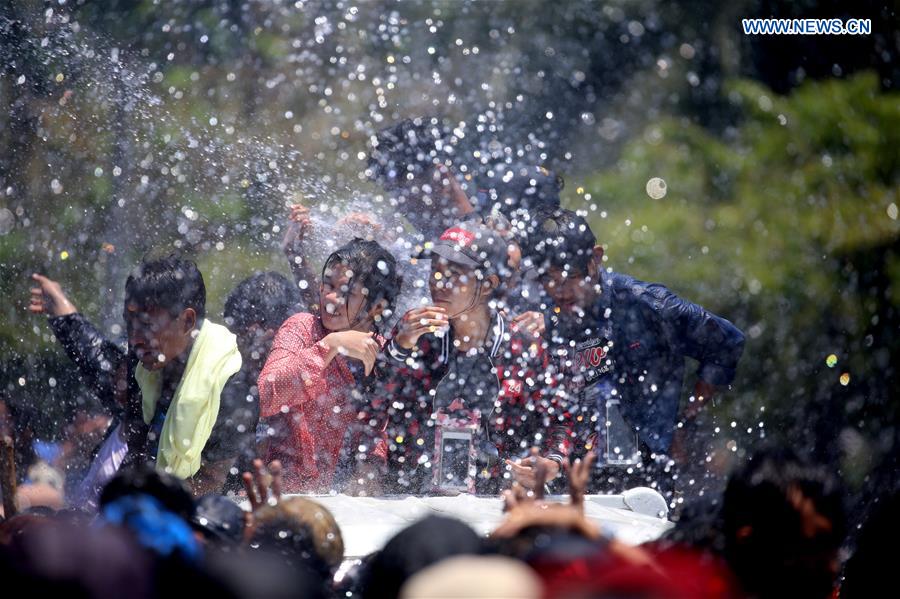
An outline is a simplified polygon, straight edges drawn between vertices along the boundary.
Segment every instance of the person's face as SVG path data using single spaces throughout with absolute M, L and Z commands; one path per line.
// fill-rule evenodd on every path
M 167 310 L 156 307 L 151 308 L 141 307 L 135 304 L 127 304 L 124 314 L 129 344 L 145 368 L 149 370 L 158 370 L 169 364 L 189 348 L 191 341 L 191 334 L 196 324 L 196 312 L 191 308 L 186 309 L 176 316 L 172 316 Z
M 474 270 L 449 261 L 444 258 L 435 256 L 432 260 L 429 284 L 432 301 L 434 305 L 446 309 L 447 313 L 452 317 L 470 309 L 473 305 L 477 291 L 477 280 Z
M 238 348 L 244 361 L 260 369 L 264 363 L 270 350 L 276 331 L 273 329 L 264 327 L 258 323 L 254 323 L 235 332 Z
M 580 308 L 584 308 L 591 303 L 595 294 L 594 288 L 596 281 L 585 273 L 579 273 L 573 270 L 556 267 L 550 267 L 542 278 L 543 287 L 560 313 L 572 312 Z
M 321 319 L 325 329 L 331 331 L 343 331 L 359 326 L 360 322 L 367 320 L 359 313 L 364 309 L 366 302 L 366 297 L 360 284 L 354 284 L 353 279 L 361 273 L 353 273 L 348 266 L 340 262 L 336 262 L 329 265 L 324 272 L 320 288 L 321 308 Z

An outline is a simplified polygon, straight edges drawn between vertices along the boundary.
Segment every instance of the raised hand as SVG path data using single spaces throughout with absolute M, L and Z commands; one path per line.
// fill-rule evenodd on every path
M 510 512 L 527 503 L 535 501 L 533 494 L 529 495 L 528 491 L 519 483 L 514 481 L 509 489 L 504 490 L 501 494 L 503 501 L 503 513 Z
M 432 179 L 434 188 L 454 206 L 459 210 L 460 214 L 466 214 L 472 212 L 474 209 L 468 197 L 455 177 L 446 166 L 440 165 L 434 170 Z
M 301 204 L 293 204 L 290 206 L 289 223 L 282 244 L 283 251 L 291 257 L 297 252 L 297 245 L 303 241 L 308 234 L 312 227 L 309 208 Z
M 513 331 L 520 331 L 531 335 L 536 338 L 542 337 L 546 327 L 544 317 L 542 313 L 534 311 L 529 311 L 514 317 L 511 322 Z
M 444 308 L 435 306 L 428 306 L 408 311 L 401 319 L 397 326 L 397 332 L 394 337 L 394 343 L 405 349 L 413 349 L 422 335 L 439 331 L 446 331 L 449 327 L 447 312 Z
M 537 448 L 532 448 L 531 456 L 521 461 L 525 463 L 506 462 L 515 467 L 525 467 L 536 486 L 533 492 L 528 492 L 525 486 L 515 481 L 510 489 L 503 492 L 504 510 L 507 514 L 506 520 L 490 535 L 495 538 L 512 538 L 529 527 L 544 526 L 565 529 L 591 540 L 597 540 L 602 536 L 598 527 L 584 515 L 584 494 L 595 458 L 592 453 L 582 461 L 576 461 L 572 467 L 568 468 L 571 502 L 567 504 L 545 501 L 543 497 L 543 485 L 548 475 L 546 465 L 542 463 Z
M 264 467 L 261 459 L 255 459 L 252 464 L 253 472 L 246 472 L 242 473 L 242 479 L 251 508 L 251 512 L 256 510 L 265 505 L 272 505 L 280 501 L 282 484 L 282 467 L 280 461 L 276 460 L 270 463 L 267 471 Z
M 583 513 L 584 509 L 584 501 L 587 487 L 593 472 L 593 467 L 596 461 L 596 453 L 592 451 L 586 455 L 584 459 L 578 459 L 570 465 L 568 460 L 564 463 L 568 472 L 570 501 L 571 505 Z
M 546 482 L 556 477 L 560 471 L 559 463 L 554 460 L 540 456 L 538 448 L 532 448 L 530 457 L 514 461 L 507 459 L 506 463 L 510 468 L 515 481 L 525 488 L 533 491 L 538 499 L 543 499 L 543 489 Z
M 77 309 L 66 296 L 59 283 L 35 272 L 31 278 L 39 285 L 30 289 L 30 298 L 29 311 L 36 314 L 45 314 L 52 317 L 63 316 L 76 313 Z
M 351 330 L 329 333 L 323 340 L 330 350 L 326 360 L 326 366 L 337 355 L 360 360 L 364 364 L 366 376 L 370 373 L 374 367 L 380 348 L 379 344 L 373 337 L 374 333 Z

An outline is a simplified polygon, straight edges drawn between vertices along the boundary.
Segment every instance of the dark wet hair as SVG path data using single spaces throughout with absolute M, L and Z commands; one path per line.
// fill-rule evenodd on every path
M 301 297 L 298 288 L 281 274 L 274 272 L 263 272 L 244 279 L 233 289 L 226 300 L 223 315 L 228 326 L 235 330 L 245 329 L 254 323 L 268 329 L 277 329 L 288 317 L 297 312 Z
M 245 528 L 245 512 L 233 501 L 225 496 L 214 494 L 208 494 L 197 499 L 194 514 L 190 522 L 191 527 L 202 534 L 208 542 L 214 545 L 225 547 L 238 545 L 242 542 Z
M 746 591 L 763 596 L 828 596 L 833 580 L 827 566 L 830 556 L 834 557 L 845 535 L 845 521 L 841 488 L 837 479 L 826 467 L 811 464 L 787 448 L 767 448 L 758 452 L 730 477 L 722 501 L 722 524 L 726 558 Z M 828 520 L 831 530 L 824 530 L 811 539 L 804 535 L 802 509 L 797 501 L 809 501 L 816 512 Z
M 297 518 L 281 504 L 274 506 L 264 506 L 254 513 L 255 526 L 250 542 L 250 546 L 267 554 L 275 556 L 294 567 L 306 567 L 323 579 L 329 579 L 333 573 L 331 567 L 317 549 L 315 537 L 309 525 Z
M 439 162 L 437 143 L 443 136 L 443 126 L 437 117 L 422 117 L 413 119 L 406 119 L 398 122 L 391 126 L 381 130 L 375 135 L 369 155 L 367 174 L 373 180 L 383 183 L 391 181 L 403 181 L 410 175 L 418 177 L 426 173 Z
M 348 285 L 349 290 L 358 285 L 367 291 L 366 301 L 358 313 L 353 315 L 347 314 L 348 320 L 353 323 L 381 300 L 385 300 L 388 308 L 392 308 L 401 288 L 401 278 L 397 271 L 396 259 L 385 249 L 376 242 L 355 238 L 328 256 L 323 268 L 322 280 L 325 281 L 325 271 L 337 264 L 344 264 L 354 273 Z
M 189 522 L 195 511 L 195 505 L 191 494 L 184 481 L 170 474 L 158 471 L 153 465 L 145 464 L 121 470 L 103 489 L 100 496 L 100 504 L 101 508 L 121 498 L 134 495 L 146 495 L 152 497 L 158 501 L 164 509 L 181 517 Z
M 435 563 L 452 556 L 470 554 L 480 554 L 483 550 L 483 543 L 474 530 L 466 524 L 456 519 L 439 516 L 428 516 L 398 533 L 371 559 L 363 576 L 364 588 L 362 595 L 363 599 L 396 599 L 403 584 L 418 572 Z
M 131 271 L 126 282 L 125 305 L 132 303 L 144 308 L 162 308 L 174 316 L 191 307 L 196 313 L 198 320 L 205 318 L 206 291 L 203 277 L 195 263 L 174 253 L 163 257 L 146 257 Z
M 533 226 L 522 246 L 523 259 L 528 258 L 537 268 L 567 268 L 579 274 L 586 274 L 593 255 L 593 249 L 596 243 L 596 238 L 586 220 L 571 210 L 561 209 L 535 215 Z

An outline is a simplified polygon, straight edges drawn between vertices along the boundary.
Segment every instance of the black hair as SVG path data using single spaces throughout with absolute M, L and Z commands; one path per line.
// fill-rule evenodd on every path
M 207 494 L 197 499 L 195 503 L 195 511 L 190 523 L 194 530 L 201 533 L 209 544 L 224 548 L 238 545 L 242 542 L 245 529 L 245 512 L 232 500 L 222 495 L 214 494 Z
M 226 299 L 223 314 L 227 325 L 234 330 L 242 330 L 256 323 L 267 329 L 278 329 L 285 320 L 297 311 L 301 300 L 298 288 L 282 275 L 275 272 L 262 272 L 242 280 L 231 292 Z
M 833 580 L 827 566 L 830 556 L 834 557 L 845 535 L 845 524 L 842 490 L 836 477 L 825 467 L 811 464 L 787 448 L 767 448 L 756 453 L 730 477 L 722 501 L 722 525 L 726 559 L 746 591 L 759 596 L 829 596 Z M 803 507 L 797 503 L 809 501 L 817 513 L 827 519 L 829 526 L 810 539 L 805 533 Z
M 571 210 L 560 209 L 550 212 L 544 212 L 535 215 L 531 229 L 527 235 L 526 241 L 522 245 L 523 259 L 528 258 L 537 268 L 566 268 L 578 274 L 587 274 L 596 242 L 596 238 L 586 220 Z
M 367 174 L 371 179 L 381 182 L 406 180 L 408 176 L 418 177 L 428 172 L 439 162 L 437 143 L 443 136 L 443 126 L 437 117 L 425 117 L 399 121 L 391 126 L 381 130 L 375 135 L 369 155 Z
M 364 582 L 363 599 L 394 599 L 398 596 L 403 584 L 418 572 L 441 560 L 458 555 L 479 555 L 485 550 L 482 541 L 472 528 L 457 519 L 440 516 L 427 516 L 396 534 L 369 562 L 363 577 Z
M 150 496 L 157 500 L 165 509 L 189 522 L 195 511 L 195 506 L 193 498 L 184 481 L 170 474 L 158 471 L 153 465 L 144 464 L 121 470 L 102 490 L 99 503 L 101 508 L 123 497 L 141 494 Z
M 322 280 L 325 281 L 325 271 L 337 264 L 345 264 L 353 274 L 348 284 L 348 290 L 359 284 L 366 293 L 366 301 L 357 314 L 349 315 L 349 305 L 346 305 L 348 319 L 351 325 L 361 320 L 360 315 L 364 315 L 381 300 L 385 300 L 389 309 L 393 306 L 401 286 L 401 279 L 397 271 L 396 259 L 385 249 L 376 242 L 355 238 L 329 255 L 323 267 Z
M 163 257 L 146 257 L 132 270 L 127 279 L 125 289 L 125 305 L 132 303 L 144 308 L 163 308 L 175 317 L 186 309 L 191 308 L 195 311 L 198 320 L 205 318 L 206 291 L 203 277 L 195 262 L 173 253 Z

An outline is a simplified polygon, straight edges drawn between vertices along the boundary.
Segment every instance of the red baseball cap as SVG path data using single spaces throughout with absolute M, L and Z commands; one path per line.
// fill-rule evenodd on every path
M 468 221 L 453 226 L 444 231 L 436 242 L 429 242 L 413 257 L 421 259 L 430 259 L 436 255 L 449 261 L 469 268 L 481 270 L 485 275 L 495 274 L 499 276 L 506 267 L 507 257 L 507 242 L 497 233 L 482 223 Z

